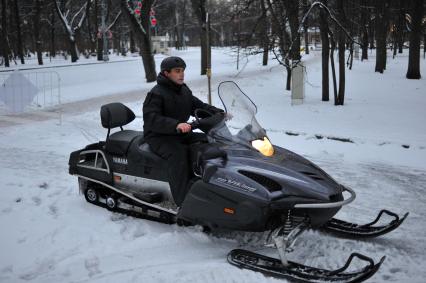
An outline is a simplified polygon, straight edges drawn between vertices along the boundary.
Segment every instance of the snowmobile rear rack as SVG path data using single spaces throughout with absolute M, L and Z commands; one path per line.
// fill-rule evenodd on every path
M 280 260 L 246 250 L 238 249 L 233 249 L 228 255 L 227 259 L 229 263 L 240 268 L 248 269 L 262 273 L 269 276 L 294 280 L 301 282 L 361 282 L 371 277 L 378 270 L 385 259 L 384 255 L 378 263 L 374 263 L 373 259 L 358 253 L 352 253 L 342 268 L 334 270 L 330 270 L 312 267 L 290 261 L 285 267 Z M 355 257 L 363 261 L 369 263 L 361 269 L 354 271 L 347 271 L 352 261 Z
M 344 221 L 339 219 L 333 218 L 326 223 L 322 228 L 326 232 L 339 236 L 347 238 L 370 238 L 379 236 L 390 232 L 399 227 L 409 214 L 408 212 L 404 214 L 404 216 L 400 218 L 397 214 L 392 212 L 388 210 L 381 210 L 377 216 L 372 222 L 365 224 L 361 225 Z M 394 219 L 385 225 L 373 226 L 377 224 L 384 214 L 386 214 L 393 217 Z

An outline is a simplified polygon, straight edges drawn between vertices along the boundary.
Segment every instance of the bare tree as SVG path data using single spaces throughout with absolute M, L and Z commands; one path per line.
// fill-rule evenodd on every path
M 338 29 L 338 41 L 339 75 L 339 88 L 337 98 L 335 101 L 335 105 L 343 105 L 345 96 L 345 34 L 342 29 Z M 341 24 L 345 24 L 345 16 L 343 4 L 343 0 L 337 0 L 336 6 L 338 15 L 338 19 Z
M 328 34 L 329 34 L 329 27 L 327 19 L 327 14 L 324 8 L 321 8 L 320 13 L 320 33 L 322 45 L 322 101 L 329 101 L 329 60 L 330 50 L 329 46 L 330 46 Z M 322 3 L 327 7 L 327 0 L 322 0 Z
M 397 30 L 398 51 L 398 53 L 403 53 L 404 34 L 405 18 L 405 9 L 404 0 L 400 0 L 399 3 L 398 21 Z
M 205 75 L 207 71 L 207 64 L 208 66 L 207 57 L 207 52 L 209 52 L 210 53 L 208 57 L 211 58 L 211 50 L 207 45 L 207 36 L 206 15 L 207 15 L 206 10 L 206 0 L 191 0 L 192 8 L 200 26 L 199 35 L 200 35 L 201 49 L 201 75 Z
M 17 38 L 17 53 L 21 61 L 21 64 L 25 64 L 25 62 L 23 52 L 22 36 L 21 27 L 21 20 L 19 11 L 19 7 L 18 0 L 15 0 L 14 3 L 15 20 L 16 24 Z
M 6 67 L 9 67 L 10 65 L 9 57 L 10 53 L 10 46 L 8 37 L 7 20 L 7 5 L 6 0 L 2 0 L 2 21 L 1 19 L 2 27 L 1 31 L 2 37 L 2 53 Z
M 269 47 L 268 32 L 269 26 L 268 28 L 268 23 L 267 12 L 265 4 L 265 0 L 260 0 L 260 2 L 262 13 L 262 18 L 260 19 L 261 23 L 260 30 L 261 28 L 262 36 L 263 55 L 262 64 L 264 66 L 266 66 L 268 62 Z
M 55 57 L 56 55 L 56 42 L 55 37 L 56 39 L 55 32 L 56 30 L 55 25 L 56 27 L 55 18 L 55 8 L 56 7 L 52 6 L 51 17 L 49 23 L 51 28 L 50 37 L 51 35 L 50 46 L 50 57 Z
M 423 11 L 424 9 L 423 4 L 423 0 L 413 0 L 412 2 L 411 13 L 412 17 L 410 37 L 409 53 L 409 57 L 408 68 L 406 76 L 409 79 L 421 79 L 420 68 L 420 43 L 422 24 Z
M 153 4 L 153 0 L 147 0 L 143 1 L 142 6 L 140 10 L 140 17 L 135 14 L 134 10 L 127 0 L 121 0 L 121 8 L 123 13 L 126 17 L 130 23 L 135 35 L 140 38 L 140 48 L 147 82 L 151 82 L 155 81 L 157 76 L 155 68 L 155 63 L 152 51 L 151 45 L 151 41 L 149 33 L 149 13 Z
M 375 72 L 383 73 L 386 68 L 386 61 L 387 57 L 386 50 L 386 44 L 388 21 L 388 14 L 389 4 L 388 0 L 377 0 L 376 3 L 375 31 L 376 39 L 376 59 Z
M 79 53 L 76 41 L 76 37 L 81 28 L 86 17 L 86 6 L 91 4 L 91 0 L 87 0 L 86 3 L 73 13 L 70 13 L 70 9 L 67 9 L 64 13 L 60 8 L 57 0 L 53 0 L 58 14 L 68 36 L 69 43 L 70 47 L 71 58 L 71 62 L 76 62 L 79 57 Z M 78 19 L 77 23 L 74 27 L 74 23 Z
M 308 19 L 307 17 L 303 25 L 304 31 L 305 50 L 305 54 L 309 54 L 309 34 L 308 30 L 309 28 Z M 310 5 L 308 4 L 308 0 L 303 0 L 303 12 L 305 15 L 308 11 Z
M 42 0 L 36 0 L 34 4 L 35 6 L 35 12 L 33 20 L 33 31 L 36 44 L 36 48 L 38 63 L 39 65 L 43 65 L 42 52 L 42 44 L 40 35 L 41 27 L 40 21 L 41 19 L 42 4 L 43 4 Z
M 360 25 L 360 36 L 362 52 L 361 57 L 361 61 L 366 60 L 368 60 L 368 41 L 369 37 L 368 32 L 368 25 L 369 21 L 366 19 L 370 17 L 369 12 L 367 5 L 367 0 L 361 0 L 361 5 L 360 10 L 361 14 Z

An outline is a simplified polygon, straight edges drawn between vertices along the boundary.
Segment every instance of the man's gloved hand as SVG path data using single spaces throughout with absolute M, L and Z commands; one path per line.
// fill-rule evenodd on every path
M 176 128 L 176 129 L 178 132 L 187 133 L 191 131 L 191 125 L 190 125 L 187 123 L 179 123 Z
M 234 116 L 230 113 L 229 112 L 225 113 L 225 121 L 228 121 L 232 119 L 233 117 Z

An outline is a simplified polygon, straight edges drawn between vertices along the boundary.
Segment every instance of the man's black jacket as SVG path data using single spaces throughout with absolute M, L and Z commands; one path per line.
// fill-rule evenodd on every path
M 193 116 L 196 109 L 204 109 L 212 113 L 223 112 L 222 110 L 204 103 L 192 94 L 191 90 L 185 84 L 181 85 L 176 84 L 160 72 L 157 78 L 157 85 L 148 93 L 143 105 L 144 132 L 144 136 L 147 140 L 154 137 L 169 135 L 177 135 L 176 128 L 178 124 L 187 122 L 190 116 Z

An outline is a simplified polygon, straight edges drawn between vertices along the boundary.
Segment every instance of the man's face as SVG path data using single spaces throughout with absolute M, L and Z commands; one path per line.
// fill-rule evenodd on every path
M 166 76 L 167 77 L 175 83 L 179 85 L 182 85 L 184 82 L 184 68 L 173 68 L 169 71 L 171 72 L 165 71 L 164 72 L 164 73 Z

